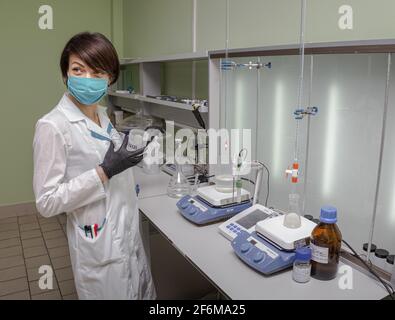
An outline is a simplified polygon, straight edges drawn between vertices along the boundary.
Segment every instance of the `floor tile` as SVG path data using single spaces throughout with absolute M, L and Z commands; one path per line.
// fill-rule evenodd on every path
M 5 240 L 7 239 L 19 237 L 20 235 L 18 230 L 11 230 L 13 231 L 8 231 L 0 232 L 0 240 Z
M 59 286 L 62 296 L 64 296 L 72 294 L 72 293 L 76 293 L 76 289 L 75 287 L 74 280 L 67 280 L 65 281 L 59 282 Z
M 34 215 L 25 215 L 27 216 L 22 216 L 18 217 L 18 220 L 19 224 L 31 223 L 36 222 L 38 221 L 36 216 Z
M 38 295 L 32 296 L 32 300 L 60 300 L 62 299 L 59 291 L 58 290 L 56 291 L 52 291 L 48 292 Z
M 22 246 L 17 246 L 0 249 L 0 258 L 5 258 L 20 255 L 22 255 Z
M 44 217 L 39 217 L 38 220 L 40 225 L 55 223 L 58 223 L 58 221 L 57 217 L 46 218 Z
M 37 230 L 22 231 L 20 237 L 21 235 L 21 239 L 24 240 L 33 238 L 40 237 L 42 236 L 41 232 L 39 229 Z
M 15 231 L 19 229 L 19 227 L 18 223 L 1 223 L 0 221 L 0 232 L 11 231 Z
M 45 246 L 44 240 L 41 235 L 40 237 L 27 239 L 26 240 L 22 240 L 22 243 L 23 249 L 30 248 L 30 247 Z
M 1 240 L 0 243 L 0 249 L 9 248 L 7 247 L 12 247 L 16 246 L 21 245 L 21 240 L 18 238 L 10 238 L 12 239 Z
M 34 280 L 36 281 L 29 282 L 30 292 L 32 296 L 33 296 L 56 290 L 60 289 L 59 288 L 56 280 L 54 277 L 52 284 L 52 289 L 41 289 L 39 286 L 39 280 Z
M 55 231 L 43 232 L 43 236 L 45 240 L 49 239 L 47 240 L 57 238 L 65 236 L 64 232 L 62 231 L 64 230 L 53 230 Z
M 49 255 L 51 259 L 59 257 L 68 256 L 70 255 L 69 248 L 68 246 L 61 246 L 63 247 L 59 247 L 48 249 L 49 253 Z
M 1 270 L 0 275 L 0 282 L 12 280 L 21 278 L 26 277 L 26 269 L 24 265 L 22 265 L 20 266 L 12 267 L 12 268 Z M 1 282 L 0 285 L 1 287 Z
M 27 274 L 28 280 L 29 282 L 38 280 L 43 274 L 40 274 L 39 271 L 39 267 L 33 267 L 35 268 L 31 268 L 27 269 Z
M 54 299 L 59 300 L 63 299 L 68 300 L 78 300 L 75 287 L 73 273 L 71 266 L 69 249 L 67 240 L 66 229 L 67 218 L 66 214 L 58 215 L 50 218 L 46 218 L 37 213 L 29 215 L 25 215 L 4 218 L 0 218 L 0 300 L 50 300 Z M 39 274 L 39 268 L 44 265 L 50 266 L 53 270 L 53 289 L 45 292 L 39 288 L 39 280 L 44 274 Z
M 78 296 L 75 292 L 74 294 L 68 295 L 62 297 L 64 301 L 65 300 L 78 300 Z
M 1 218 L 0 220 L 0 224 L 16 223 L 17 223 L 17 217 L 10 217 L 8 218 Z
M 30 300 L 30 294 L 28 290 L 26 291 L 24 291 L 0 297 L 0 300 Z
M 41 269 L 42 273 L 40 273 L 40 267 L 42 266 L 38 266 L 36 267 L 27 269 L 27 273 L 28 281 L 30 282 L 39 280 L 42 276 L 44 276 L 48 275 L 48 272 L 46 268 L 44 271 L 42 270 Z M 55 282 L 57 279 L 54 271 L 52 265 L 49 265 L 52 270 L 52 274 Z
M 65 256 L 63 257 L 59 257 L 52 259 L 51 258 L 52 264 L 52 265 L 55 270 L 60 269 L 71 266 L 70 256 Z
M 64 268 L 55 270 L 55 274 L 58 282 L 64 281 L 67 280 L 72 280 L 74 279 L 73 272 L 71 267 L 68 267 Z
M 24 260 L 22 256 L 20 255 L 21 256 L 17 256 L 5 258 L 0 258 L 0 270 L 7 269 L 18 266 L 24 265 Z
M 28 217 L 32 216 L 36 217 L 37 215 L 37 210 L 32 211 L 34 212 L 20 212 L 22 213 L 17 212 L 16 215 L 18 217 Z
M 38 222 L 33 222 L 35 223 L 20 224 L 20 230 L 21 232 L 26 231 L 40 229 L 40 224 L 39 226 Z
M 42 266 L 43 265 L 51 265 L 50 260 L 48 255 L 42 255 L 44 256 L 32 257 L 34 258 L 29 258 L 25 260 L 27 269 L 29 269 Z
M 65 215 L 60 215 L 56 218 L 58 218 L 59 223 L 64 224 L 68 223 L 67 222 L 67 216 Z
M 28 286 L 27 277 L 23 278 L 2 282 L 1 281 L 0 288 L 0 296 L 2 296 L 19 292 L 24 291 L 29 289 Z
M 68 244 L 67 240 L 65 236 L 61 237 L 53 239 L 45 240 L 46 245 L 48 249 L 50 249 L 58 247 L 67 246 Z
M 61 230 L 61 225 L 57 222 L 55 223 L 50 223 L 41 225 L 41 229 L 44 233 L 45 232 L 56 230 Z
M 23 251 L 25 259 L 39 256 L 46 255 L 48 254 L 47 250 L 45 246 L 39 246 L 37 247 L 25 248 Z

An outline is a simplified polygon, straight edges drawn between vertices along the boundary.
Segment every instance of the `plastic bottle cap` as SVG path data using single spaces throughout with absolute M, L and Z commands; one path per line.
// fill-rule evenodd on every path
M 388 257 L 389 253 L 387 250 L 383 249 L 377 249 L 375 252 L 375 256 L 379 258 L 383 258 L 386 259 Z
M 393 264 L 394 264 L 394 259 L 395 255 L 388 255 L 386 261 L 388 262 L 386 263 Z
M 312 221 L 317 224 L 321 223 L 320 222 L 320 220 L 318 219 L 313 219 Z
M 304 215 L 305 218 L 309 220 L 313 220 L 313 216 L 311 215 Z
M 321 208 L 320 219 L 320 221 L 324 223 L 333 224 L 337 222 L 337 210 L 335 207 L 329 206 L 325 206 Z
M 375 251 L 377 248 L 378 247 L 374 244 L 371 244 L 370 252 L 375 252 Z M 368 249 L 368 243 L 364 243 L 363 245 L 363 249 L 366 253 Z
M 310 261 L 312 253 L 311 249 L 308 247 L 304 247 L 296 249 L 295 253 L 295 260 L 303 261 L 307 262 Z

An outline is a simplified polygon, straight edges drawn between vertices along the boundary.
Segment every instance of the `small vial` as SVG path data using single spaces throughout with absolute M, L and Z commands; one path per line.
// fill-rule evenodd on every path
M 368 245 L 369 245 L 368 243 L 364 243 L 363 246 L 363 251 L 361 255 L 362 256 L 366 258 L 367 258 L 368 254 Z M 371 260 L 374 255 L 374 253 L 377 248 L 377 246 L 376 245 L 372 243 L 371 246 L 370 251 L 371 255 L 370 253 L 370 258 Z
M 388 255 L 386 261 L 386 269 L 385 269 L 388 273 L 392 275 L 392 274 L 394 267 L 394 255 Z
M 389 253 L 387 250 L 383 249 L 376 249 L 374 254 L 374 258 L 372 259 L 372 263 L 379 268 L 380 268 L 383 270 L 387 269 L 386 268 L 386 260 L 389 254 Z
M 295 260 L 293 266 L 293 271 L 292 276 L 294 281 L 300 283 L 306 283 L 310 281 L 311 271 L 311 249 L 307 247 L 297 248 L 296 251 Z
M 114 111 L 115 121 L 115 125 L 119 125 L 122 122 L 123 118 L 123 111 Z

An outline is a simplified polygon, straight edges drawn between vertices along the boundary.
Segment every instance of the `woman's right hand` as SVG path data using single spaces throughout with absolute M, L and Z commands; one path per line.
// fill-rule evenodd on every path
M 136 165 L 142 161 L 145 148 L 142 148 L 132 152 L 127 150 L 127 146 L 129 138 L 128 136 L 125 136 L 121 147 L 116 151 L 114 151 L 114 144 L 111 142 L 110 146 L 106 154 L 102 164 L 99 165 L 103 170 L 108 179 L 110 179 L 114 176 Z

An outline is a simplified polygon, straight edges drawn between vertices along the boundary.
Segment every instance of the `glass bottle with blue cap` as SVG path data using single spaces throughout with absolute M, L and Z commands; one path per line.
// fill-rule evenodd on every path
M 325 206 L 321 208 L 320 221 L 318 225 L 312 231 L 310 246 L 312 250 L 312 264 L 311 277 L 321 280 L 330 280 L 335 278 L 337 274 L 339 261 L 342 237 L 341 233 L 336 223 L 337 221 L 337 209 L 330 206 Z
M 293 280 L 299 283 L 305 283 L 309 281 L 310 280 L 311 270 L 311 249 L 308 247 L 304 247 L 296 249 L 295 256 L 295 260 L 293 266 L 293 270 L 292 274 Z

